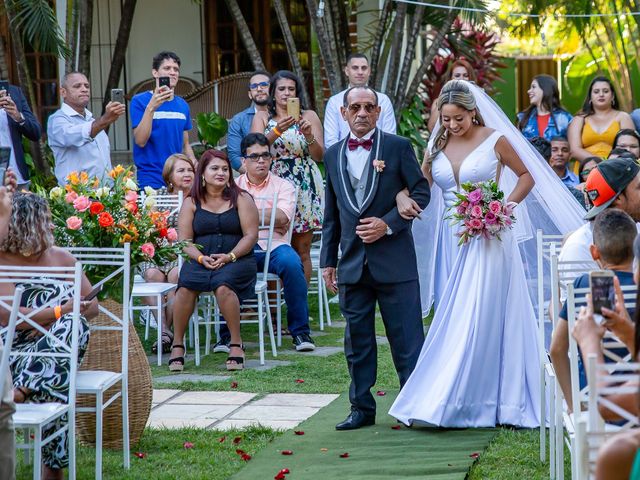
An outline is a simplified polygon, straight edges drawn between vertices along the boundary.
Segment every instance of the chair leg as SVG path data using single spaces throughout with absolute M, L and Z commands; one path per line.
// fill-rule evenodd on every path
M 126 470 L 130 469 L 130 440 L 129 431 L 128 386 L 128 379 L 125 376 L 121 381 L 121 397 L 123 425 L 122 424 L 123 436 L 123 465 Z
M 141 318 L 144 314 L 145 322 L 145 340 L 148 340 L 149 336 L 150 322 L 150 318 L 149 311 L 145 309 L 140 311 L 140 314 Z
M 266 311 L 266 316 L 267 322 L 266 322 L 270 337 L 272 352 L 273 357 L 277 357 L 277 351 L 276 342 L 272 326 L 272 320 L 271 315 L 270 308 L 268 308 L 268 295 L 265 291 L 266 303 L 267 306 Z M 263 338 L 262 334 L 260 338 Z
M 26 428 L 22 429 L 23 441 L 27 448 L 24 449 L 23 457 L 25 465 L 31 465 L 32 459 L 31 453 L 31 449 L 32 445 L 31 446 L 30 430 Z
M 330 307 L 327 290 L 326 286 L 323 281 L 321 288 L 322 290 L 322 294 L 324 298 L 324 306 L 325 308 L 327 325 L 332 327 L 332 323 L 330 311 Z
M 163 321 L 162 314 L 162 300 L 161 295 L 156 295 L 156 312 L 157 334 L 157 365 L 160 366 L 162 365 L 162 326 L 163 328 L 162 321 Z
M 282 346 L 282 289 L 281 282 L 278 280 L 276 283 L 276 305 L 277 311 L 276 309 L 277 320 L 276 324 L 277 332 L 277 346 L 280 347 Z
M 41 443 L 42 439 L 42 426 L 39 425 L 34 431 L 34 472 L 33 476 L 34 480 L 40 480 L 42 476 L 42 447 Z
M 204 320 L 205 330 L 205 350 L 204 354 L 205 356 L 210 354 L 211 334 L 211 321 L 212 313 L 211 302 L 207 300 L 207 305 L 205 311 L 206 312 Z
M 103 410 L 104 406 L 103 397 L 103 392 L 101 391 L 96 394 L 96 399 L 95 403 L 96 409 L 96 429 L 95 433 L 96 453 L 95 475 L 95 479 L 101 480 L 102 476 L 102 458 L 103 454 L 102 450 L 103 438 Z
M 259 318 L 258 326 L 259 330 L 258 334 L 259 344 L 259 348 L 260 364 L 261 366 L 265 364 L 264 341 L 264 329 L 263 312 L 263 299 L 262 294 L 258 294 L 258 320 Z M 267 321 L 267 327 L 270 333 L 271 338 L 273 339 L 273 330 L 271 326 L 270 321 Z M 269 318 L 269 308 L 267 303 L 266 313 Z
M 195 358 L 195 366 L 199 366 L 201 361 L 200 356 L 199 328 L 199 322 L 198 313 L 197 311 L 191 316 L 193 327 L 193 339 Z
M 324 332 L 324 296 L 322 292 L 322 286 L 321 282 L 322 282 L 321 270 L 318 266 L 317 273 L 317 280 L 318 302 L 319 317 L 320 325 L 320 330 Z
M 550 421 L 549 436 L 549 461 L 550 479 L 554 480 L 556 476 L 556 458 L 555 460 L 556 452 L 555 438 L 556 436 L 556 410 L 555 387 L 555 383 L 554 379 L 550 379 L 549 384 L 550 397 L 549 402 L 550 411 L 549 416 Z
M 546 428 L 546 390 L 547 392 L 545 378 L 546 380 L 545 369 L 545 365 L 544 361 L 541 361 L 540 368 L 541 401 L 540 420 L 540 459 L 541 463 L 544 463 L 546 458 L 546 437 L 547 433 Z

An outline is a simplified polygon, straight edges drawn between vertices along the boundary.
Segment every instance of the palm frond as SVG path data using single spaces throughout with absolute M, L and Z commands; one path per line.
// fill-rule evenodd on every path
M 25 38 L 36 50 L 67 56 L 70 50 L 66 44 L 63 35 L 56 18 L 55 13 L 50 4 L 47 0 L 13 0 L 10 5 L 12 12 L 12 17 L 15 27 L 23 34 Z

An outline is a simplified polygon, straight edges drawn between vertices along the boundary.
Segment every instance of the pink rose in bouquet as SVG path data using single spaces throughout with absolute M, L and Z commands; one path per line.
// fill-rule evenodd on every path
M 472 204 L 476 204 L 480 202 L 481 201 L 483 196 L 482 191 L 480 188 L 477 189 L 469 193 L 467 196 L 468 201 Z
M 178 235 L 176 229 L 174 228 L 169 228 L 167 231 L 167 239 L 171 242 L 173 242 L 177 240 L 178 239 Z
M 70 216 L 66 221 L 66 225 L 68 229 L 73 230 L 79 230 L 81 227 L 83 222 L 82 219 L 76 216 Z
M 71 204 L 78 198 L 78 194 L 76 192 L 72 191 L 70 192 L 68 192 L 65 196 L 65 202 Z
M 513 215 L 514 205 L 515 204 L 509 203 L 507 204 L 505 204 L 502 208 L 502 212 L 505 216 L 509 217 Z
M 137 202 L 138 198 L 138 193 L 134 190 L 129 190 L 125 195 L 125 199 L 126 201 L 131 203 L 132 201 L 133 203 Z
M 495 214 L 490 211 L 488 212 L 487 212 L 484 218 L 484 221 L 486 225 L 495 225 L 498 223 L 498 219 Z
M 474 205 L 471 209 L 471 215 L 476 218 L 480 218 L 483 216 L 483 212 L 481 207 L 478 205 Z
M 83 212 L 90 208 L 91 204 L 91 200 L 87 197 L 83 195 L 80 196 L 79 196 L 73 201 L 73 205 L 76 210 L 80 212 Z
M 469 222 L 470 227 L 475 230 L 481 230 L 483 227 L 483 221 L 478 218 L 472 218 Z
M 489 209 L 493 214 L 497 214 L 501 212 L 503 206 L 501 202 L 496 200 L 494 200 L 489 203 Z
M 143 253 L 150 258 L 152 259 L 155 254 L 155 249 L 154 245 L 150 242 L 148 242 L 143 244 L 140 248 Z

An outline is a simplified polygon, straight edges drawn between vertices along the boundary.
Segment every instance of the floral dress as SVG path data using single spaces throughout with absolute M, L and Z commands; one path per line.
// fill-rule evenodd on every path
M 274 174 L 293 183 L 298 189 L 297 206 L 293 231 L 298 234 L 322 228 L 324 204 L 324 191 L 322 174 L 310 154 L 308 144 L 298 126 L 294 124 L 272 143 L 271 150 L 274 159 L 271 169 Z M 265 130 L 265 134 L 272 130 L 277 124 L 274 119 L 270 119 Z
M 39 356 L 26 356 L 20 355 L 11 357 L 10 367 L 12 374 L 14 387 L 23 387 L 32 392 L 28 399 L 31 403 L 68 402 L 69 378 L 70 363 L 68 358 L 59 358 Z M 34 330 L 21 330 L 16 332 L 12 347 L 12 352 L 35 353 L 67 353 L 48 336 L 40 335 L 36 337 L 30 337 Z M 60 285 L 52 285 L 21 283 L 25 290 L 22 299 L 22 307 L 35 308 L 60 295 Z M 56 437 L 42 448 L 43 461 L 48 467 L 58 469 L 68 467 L 67 432 Z M 63 344 L 70 346 L 72 342 L 72 329 L 73 315 L 69 312 L 52 324 L 48 331 Z M 89 339 L 89 327 L 85 318 L 80 316 L 78 347 L 78 362 L 80 362 L 85 354 Z M 45 427 L 44 436 L 48 435 L 62 427 L 67 421 L 66 414 Z

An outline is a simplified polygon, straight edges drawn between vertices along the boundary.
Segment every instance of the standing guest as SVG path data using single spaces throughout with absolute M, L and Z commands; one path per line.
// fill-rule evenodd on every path
M 611 81 L 603 76 L 598 76 L 592 80 L 586 97 L 581 110 L 570 123 L 567 136 L 569 140 L 573 157 L 579 161 L 590 156 L 608 157 L 613 145 L 615 136 L 620 129 L 634 129 L 632 119 L 626 112 L 620 111 L 616 94 Z
M 166 185 L 157 191 L 156 195 L 175 195 L 182 191 L 183 200 L 190 195 L 195 175 L 195 167 L 190 158 L 183 154 L 174 154 L 167 159 L 163 168 L 163 179 Z M 178 260 L 162 265 L 158 265 L 152 262 L 145 262 L 140 265 L 140 272 L 146 282 L 161 283 L 178 283 Z M 173 339 L 171 328 L 173 321 L 173 307 L 175 292 L 167 293 L 166 306 L 162 315 L 163 322 L 161 340 L 163 353 L 169 353 Z M 169 227 L 175 229 L 177 225 L 177 214 L 169 216 L 168 223 Z M 155 306 L 156 297 L 144 297 L 145 305 Z M 152 345 L 152 350 L 155 354 L 158 347 L 157 342 Z
M 534 77 L 527 92 L 530 100 L 530 106 L 518 115 L 518 127 L 527 139 L 542 137 L 549 141 L 554 137 L 566 137 L 569 124 L 573 116 L 561 106 L 557 82 L 552 76 L 542 74 Z
M 48 118 L 47 131 L 47 141 L 53 152 L 55 160 L 55 174 L 60 186 L 64 186 L 67 182 L 67 176 L 74 171 L 86 171 L 90 177 L 94 176 L 103 179 L 112 168 L 111 164 L 109 139 L 106 130 L 125 113 L 125 105 L 118 102 L 109 102 L 106 106 L 106 113 L 96 120 L 87 108 L 90 100 L 90 87 L 89 82 L 85 75 L 79 72 L 69 72 L 63 78 L 60 91 L 63 101 L 61 108 Z
M 348 122 L 342 117 L 341 110 L 346 89 L 330 97 L 325 108 L 324 123 L 325 148 L 328 148 L 348 136 L 350 132 Z M 348 88 L 367 85 L 371 73 L 367 56 L 361 53 L 352 53 L 347 58 L 347 62 L 344 68 L 344 72 L 349 82 Z M 393 107 L 388 96 L 380 92 L 376 92 L 378 96 L 381 112 L 376 126 L 385 132 L 395 134 L 396 132 L 396 121 Z
M 257 272 L 256 261 L 253 250 L 257 240 L 259 219 L 257 209 L 251 196 L 239 188 L 233 180 L 231 164 L 225 154 L 217 150 L 206 150 L 202 156 L 197 168 L 196 176 L 191 195 L 184 201 L 179 218 L 179 239 L 191 242 L 184 250 L 190 259 L 181 268 L 174 306 L 174 338 L 169 366 L 169 371 L 182 371 L 184 367 L 184 356 L 185 348 L 182 342 L 187 324 L 193 312 L 196 299 L 201 292 L 213 292 L 231 335 L 230 351 L 226 364 L 227 370 L 244 369 L 244 348 L 240 334 L 240 302 L 253 297 Z
M 473 67 L 465 58 L 459 58 L 452 63 L 445 76 L 445 83 L 450 80 L 463 80 L 476 82 L 477 80 Z M 432 132 L 438 119 L 437 98 L 432 100 L 431 113 L 427 125 L 429 132 Z
M 229 123 L 227 138 L 227 151 L 233 168 L 240 173 L 245 173 L 240 149 L 240 145 L 244 137 L 251 131 L 251 127 L 255 113 L 259 111 L 267 112 L 269 100 L 270 74 L 264 71 L 256 71 L 252 75 L 249 81 L 248 88 L 248 95 L 252 102 L 248 108 L 234 116 Z
M 70 348 L 72 339 L 73 301 L 67 301 L 57 308 L 47 307 L 31 318 L 52 334 L 57 341 L 52 340 L 49 336 L 42 336 L 33 328 L 27 325 L 16 332 L 11 350 L 35 354 L 31 356 L 16 356 L 11 359 L 11 370 L 13 378 L 13 398 L 16 403 L 32 402 L 37 403 L 64 402 L 68 400 L 70 360 L 61 358 L 55 361 L 39 356 L 39 352 L 60 352 Z M 73 267 L 77 260 L 64 249 L 55 246 L 51 226 L 51 214 L 46 200 L 38 195 L 27 193 L 14 194 L 13 209 L 7 235 L 0 248 L 0 265 L 39 267 Z M 42 449 L 43 479 L 63 479 L 63 471 L 68 465 L 68 436 L 65 432 L 55 438 Z M 22 313 L 27 314 L 37 309 L 51 297 L 60 295 L 60 285 L 30 284 L 26 277 L 25 282 L 20 284 L 24 289 Z M 78 340 L 78 363 L 82 360 L 88 344 L 89 336 L 88 319 L 98 314 L 98 300 L 94 299 L 90 301 L 81 301 Z M 62 417 L 46 427 L 46 436 L 60 429 L 67 420 Z M 15 286 L 3 282 L 0 286 L 0 296 L 13 295 Z M 89 281 L 83 274 L 81 289 L 82 295 L 86 295 L 93 289 Z M 4 327 L 8 321 L 9 312 L 5 310 L 0 313 L 0 322 Z
M 25 161 L 22 140 L 23 136 L 32 141 L 37 141 L 41 135 L 41 127 L 32 112 L 20 88 L 10 84 L 7 90 L 0 90 L 0 146 L 11 147 L 10 166 L 15 173 L 18 189 L 28 188 L 29 171 Z
M 619 148 L 627 150 L 633 154 L 636 158 L 640 158 L 640 136 L 636 130 L 630 129 L 621 129 L 616 135 L 613 142 L 613 149 Z
M 153 188 L 160 188 L 164 185 L 162 173 L 165 160 L 174 153 L 185 153 L 195 165 L 196 160 L 189 142 L 188 132 L 192 127 L 189 106 L 182 98 L 173 93 L 178 82 L 181 62 L 178 56 L 172 52 L 163 51 L 155 56 L 152 63 L 152 75 L 156 80 L 156 88 L 152 91 L 143 92 L 134 96 L 131 102 L 131 119 L 134 137 L 133 159 L 137 169 L 137 178 L 139 187 L 151 186 Z M 159 86 L 159 77 L 169 77 L 170 87 Z
M 297 207 L 291 244 L 301 258 L 304 267 L 306 281 L 310 281 L 312 268 L 310 254 L 313 231 L 322 228 L 323 210 L 323 179 L 316 162 L 321 162 L 324 151 L 322 125 L 316 113 L 307 109 L 300 98 L 302 83 L 292 72 L 284 70 L 277 73 L 271 78 L 269 108 L 267 112 L 257 112 L 252 123 L 252 132 L 265 134 L 271 145 L 271 150 L 274 160 L 271 169 L 274 174 L 293 183 L 298 189 Z M 287 99 L 294 97 L 300 99 L 301 115 L 298 120 L 287 114 Z
M 336 425 L 336 430 L 352 430 L 375 423 L 376 403 L 370 391 L 376 381 L 377 360 L 375 322 L 376 300 L 380 307 L 401 389 L 414 370 L 424 338 L 415 250 L 411 232 L 411 221 L 401 218 L 394 197 L 404 188 L 421 209 L 427 206 L 430 198 L 429 184 L 421 174 L 413 149 L 407 139 L 381 131 L 376 125 L 380 112 L 375 91 L 367 87 L 353 87 L 344 94 L 342 113 L 351 128 L 350 136 L 327 151 L 325 165 L 327 174 L 325 219 L 320 263 L 327 288 L 335 294 L 339 291 L 340 307 L 347 322 L 345 332 L 345 352 L 351 378 L 349 394 L 351 412 L 344 421 Z M 339 248 L 343 254 L 338 264 Z M 380 162 L 374 167 L 373 160 Z
M 554 171 L 566 186 L 575 187 L 580 183 L 579 176 L 569 170 L 568 166 L 571 156 L 570 144 L 566 137 L 561 136 L 551 137 L 551 154 L 549 164 Z

